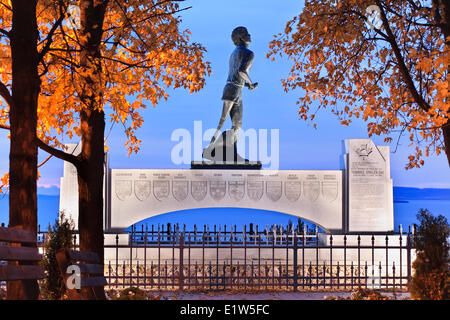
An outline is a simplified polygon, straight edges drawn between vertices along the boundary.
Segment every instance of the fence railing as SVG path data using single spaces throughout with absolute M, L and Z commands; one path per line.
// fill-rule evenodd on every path
M 269 230 L 248 232 L 245 227 L 241 230 L 220 228 L 187 231 L 176 228 L 170 231 L 145 228 L 131 228 L 128 244 L 121 244 L 117 235 L 115 244 L 105 245 L 105 274 L 111 288 L 135 286 L 151 290 L 224 290 L 241 289 L 297 291 L 301 290 L 341 289 L 346 290 L 358 287 L 386 289 L 405 289 L 411 276 L 411 263 L 414 252 L 411 240 L 411 234 L 394 233 L 382 235 L 360 235 L 350 234 L 334 235 L 304 230 L 293 229 Z
M 411 239 L 411 233 L 370 234 L 325 234 L 318 229 L 280 228 L 274 226 L 261 231 L 248 229 L 244 226 L 240 231 L 235 228 L 218 227 L 188 230 L 179 227 L 163 229 L 161 226 L 132 227 L 128 234 L 108 234 L 109 241 L 105 241 L 105 274 L 110 288 L 119 289 L 132 286 L 148 290 L 182 290 L 186 291 L 205 290 L 278 290 L 286 291 L 309 290 L 348 290 L 359 287 L 368 288 L 398 290 L 406 289 L 411 275 L 411 264 L 415 254 Z M 39 231 L 38 240 L 41 246 L 46 240 L 46 232 Z M 79 242 L 75 233 L 75 243 Z

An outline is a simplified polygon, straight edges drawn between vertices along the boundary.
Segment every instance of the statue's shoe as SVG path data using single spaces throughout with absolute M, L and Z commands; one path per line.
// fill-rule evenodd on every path
M 242 163 L 249 163 L 249 160 L 241 157 L 236 151 L 235 157 L 235 161 L 233 162 Z
M 213 161 L 215 160 L 214 156 L 215 154 L 215 150 L 210 148 L 210 147 L 203 149 L 202 157 L 205 159 L 211 160 Z

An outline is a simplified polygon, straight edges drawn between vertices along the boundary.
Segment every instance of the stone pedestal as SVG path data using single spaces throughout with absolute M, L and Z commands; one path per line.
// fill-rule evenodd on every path
M 233 163 L 235 162 L 230 163 L 225 161 L 192 161 L 191 164 L 191 169 L 198 169 L 202 170 L 207 169 L 220 169 L 229 170 L 227 169 L 236 170 L 261 170 L 262 166 L 261 162 L 257 161 L 250 161 L 243 163 Z

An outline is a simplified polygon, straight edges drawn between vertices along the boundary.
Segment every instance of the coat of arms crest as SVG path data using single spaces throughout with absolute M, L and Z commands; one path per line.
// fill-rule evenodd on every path
M 172 192 L 175 199 L 179 201 L 182 201 L 186 199 L 188 195 L 188 181 L 173 181 L 172 184 Z
M 277 201 L 281 198 L 282 192 L 282 182 L 280 181 L 267 181 L 266 184 L 266 193 L 269 199 L 273 201 Z
M 245 193 L 245 182 L 243 181 L 229 181 L 228 184 L 229 190 L 229 194 L 231 198 L 237 201 L 241 200 L 244 197 Z
M 135 180 L 134 183 L 134 191 L 135 195 L 138 200 L 143 201 L 149 197 L 151 190 L 151 181 L 147 180 Z
M 207 181 L 191 181 L 191 192 L 192 196 L 196 201 L 200 201 L 204 199 L 207 193 Z
M 153 185 L 153 192 L 155 197 L 160 201 L 169 196 L 169 190 L 170 182 L 166 180 L 154 180 Z
M 286 197 L 289 201 L 293 202 L 298 200 L 301 194 L 301 182 L 299 181 L 286 181 L 285 184 L 285 193 Z
M 317 200 L 320 194 L 320 182 L 318 181 L 304 181 L 303 184 L 304 193 L 306 198 L 313 202 Z
M 225 196 L 226 192 L 226 182 L 224 181 L 211 181 L 210 184 L 210 193 L 212 198 L 218 201 L 219 200 L 220 200 Z
M 334 181 L 324 181 L 322 184 L 322 193 L 324 198 L 330 202 L 335 201 L 338 195 L 338 182 Z
M 247 193 L 249 197 L 253 200 L 257 201 L 261 199 L 263 194 L 264 188 L 264 182 L 262 181 L 248 181 L 247 184 Z
M 116 195 L 119 200 L 124 201 L 127 197 L 131 196 L 132 190 L 132 180 L 116 180 L 115 183 L 115 191 Z

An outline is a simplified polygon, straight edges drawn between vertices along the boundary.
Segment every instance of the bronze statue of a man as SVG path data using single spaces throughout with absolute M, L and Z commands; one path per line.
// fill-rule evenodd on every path
M 236 153 L 236 143 L 242 124 L 243 105 L 242 102 L 242 89 L 244 86 L 251 90 L 255 89 L 259 83 L 253 83 L 248 75 L 253 62 L 254 54 L 248 47 L 251 42 L 251 37 L 245 27 L 238 27 L 233 30 L 231 37 L 236 47 L 230 56 L 229 67 L 229 73 L 226 84 L 224 88 L 222 97 L 223 103 L 222 115 L 215 133 L 212 138 L 209 146 L 204 150 L 203 157 L 212 160 L 218 160 L 214 155 L 214 150 L 211 154 L 213 148 L 217 149 L 223 144 L 227 144 L 226 140 L 233 145 Z M 232 129 L 222 134 L 226 136 L 221 143 L 216 141 L 220 133 L 220 131 L 229 114 L 232 122 Z M 237 155 L 240 160 L 241 158 Z

